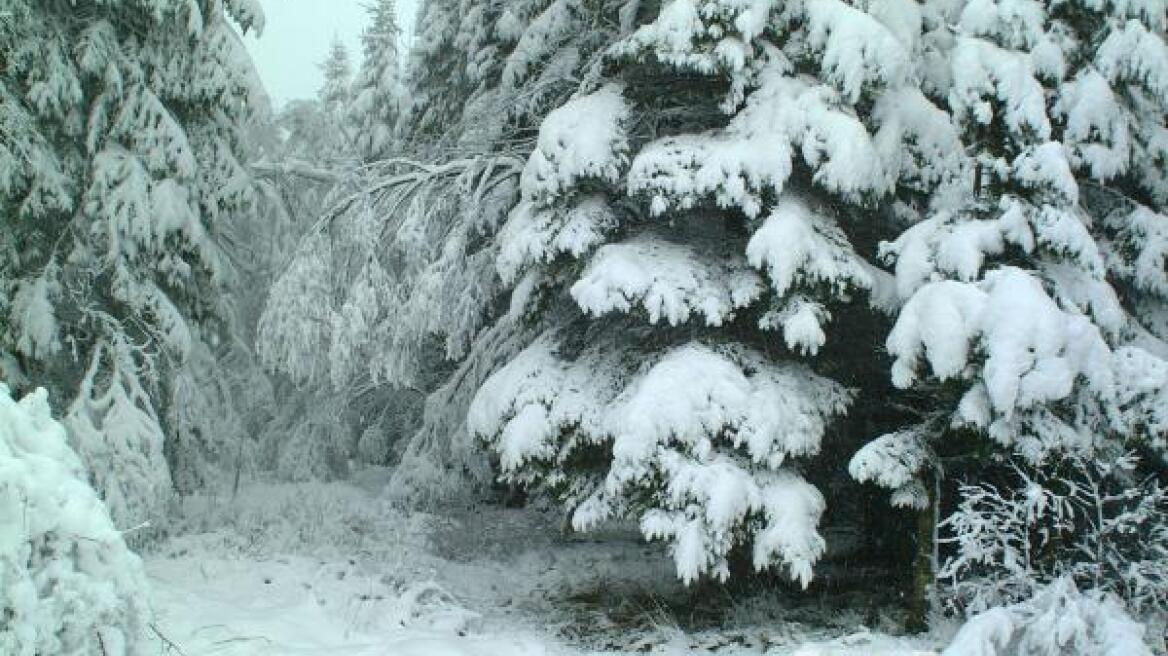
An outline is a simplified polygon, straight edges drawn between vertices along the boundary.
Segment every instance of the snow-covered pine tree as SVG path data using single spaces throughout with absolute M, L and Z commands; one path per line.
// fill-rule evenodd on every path
M 334 36 L 328 54 L 320 66 L 323 76 L 323 81 L 316 95 L 327 123 L 327 129 L 336 136 L 332 152 L 324 153 L 326 156 L 351 155 L 354 137 L 346 123 L 353 101 L 353 68 L 348 50 L 339 38 Z
M 805 586 L 825 546 L 817 528 L 826 500 L 804 477 L 807 459 L 821 450 L 832 419 L 845 413 L 852 393 L 810 366 L 825 348 L 834 311 L 866 313 L 857 297 L 883 304 L 885 277 L 863 259 L 849 235 L 873 232 L 879 213 L 864 208 L 893 193 L 925 190 L 959 173 L 957 136 L 944 114 L 917 89 L 920 14 L 915 2 L 888 2 L 865 9 L 842 2 L 701 2 L 674 0 L 655 6 L 616 2 L 595 9 L 623 30 L 607 52 L 607 66 L 544 120 L 521 179 L 522 197 L 499 234 L 498 272 L 514 290 L 510 310 L 540 336 L 481 386 L 467 424 L 497 452 L 504 479 L 551 490 L 564 502 L 577 529 L 615 518 L 636 519 L 646 537 L 669 542 L 681 579 L 728 576 L 731 552 L 746 547 L 754 568 L 779 567 Z
M 25 377 L 47 385 L 66 406 L 65 421 L 76 449 L 87 461 L 119 524 L 145 520 L 171 487 L 167 458 L 177 466 L 188 455 L 163 438 L 171 375 L 199 341 L 213 345 L 220 337 L 231 308 L 219 293 L 234 275 L 223 246 L 228 224 L 253 204 L 251 181 L 239 160 L 240 126 L 266 102 L 236 29 L 260 29 L 263 15 L 252 0 L 177 2 L 168 1 L 50 3 L 20 0 L 6 3 L 0 26 L 0 210 L 6 225 L 0 240 L 0 349 Z
M 352 98 L 353 71 L 349 53 L 344 44 L 338 37 L 334 37 L 330 45 L 329 53 L 320 65 L 323 75 L 322 85 L 318 92 L 318 97 L 326 112 L 339 116 L 345 113 Z
M 1165 445 L 1165 349 L 1163 325 L 1166 217 L 1168 69 L 1163 1 L 1103 3 L 1086 0 L 1046 3 L 1023 0 L 924 2 L 923 88 L 951 117 L 961 136 L 959 178 L 927 197 L 898 207 L 913 224 L 882 250 L 895 267 L 897 296 L 903 305 L 887 342 L 895 385 L 924 392 L 928 410 L 920 423 L 872 441 L 852 460 L 853 475 L 893 489 L 893 504 L 921 508 L 931 504 L 936 477 L 963 473 L 988 482 L 995 468 L 991 454 L 1020 458 L 1027 466 L 1055 465 L 1068 450 L 1114 460 L 1128 447 L 1148 453 Z
M 107 509 L 88 482 L 84 465 L 67 443 L 65 428 L 52 418 L 45 389 L 33 390 L 18 402 L 11 398 L 7 385 L 0 383 L 0 560 L 0 581 L 4 591 L 0 598 L 0 652 L 17 656 L 44 654 L 75 654 L 89 656 L 129 656 L 155 652 L 146 636 L 150 618 L 147 581 L 139 559 L 128 548 Z
M 399 45 L 401 30 L 398 23 L 395 0 L 379 0 L 368 6 L 369 22 L 362 35 L 363 57 L 360 70 L 353 86 L 352 117 L 357 150 L 363 161 L 369 162 L 384 158 L 391 154 L 395 131 L 401 111 L 404 93 Z

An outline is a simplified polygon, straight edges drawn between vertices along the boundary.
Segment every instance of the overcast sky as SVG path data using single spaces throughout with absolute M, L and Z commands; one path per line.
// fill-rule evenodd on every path
M 274 105 L 278 107 L 292 99 L 314 97 L 322 81 L 319 65 L 325 57 L 334 35 L 347 45 L 355 69 L 360 63 L 360 35 L 368 16 L 364 6 L 369 0 L 260 0 L 266 15 L 266 26 L 261 38 L 249 33 L 245 40 Z M 398 16 L 403 28 L 412 26 L 415 0 L 398 0 Z

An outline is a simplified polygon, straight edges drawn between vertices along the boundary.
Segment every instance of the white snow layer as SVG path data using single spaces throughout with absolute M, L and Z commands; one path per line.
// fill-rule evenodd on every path
M 629 312 L 635 304 L 645 310 L 652 325 L 663 319 L 674 326 L 687 322 L 692 314 L 703 314 L 707 325 L 719 326 L 733 317 L 734 312 L 756 301 L 764 290 L 763 282 L 742 258 L 726 258 L 709 255 L 685 245 L 667 242 L 649 235 L 642 235 L 625 242 L 606 245 L 599 249 L 580 278 L 570 289 L 570 294 L 584 312 L 598 316 L 614 311 Z
M 609 85 L 592 94 L 575 98 L 549 113 L 541 124 L 536 148 L 531 155 L 521 177 L 521 186 L 524 197 L 533 200 L 547 200 L 556 197 L 576 186 L 581 179 L 593 179 L 616 183 L 627 160 L 628 143 L 623 124 L 627 119 L 630 111 L 624 99 L 620 85 Z
M 566 208 L 554 207 L 542 207 L 531 201 L 521 201 L 510 213 L 498 236 L 499 250 L 496 260 L 496 268 L 501 278 L 508 284 L 513 284 L 524 270 L 534 265 L 552 263 L 560 254 L 578 258 L 605 240 L 608 233 L 616 227 L 617 220 L 611 209 L 607 198 L 601 194 L 588 194 L 573 199 Z
M 843 295 L 848 288 L 869 289 L 873 283 L 868 267 L 852 248 L 846 236 L 832 218 L 809 208 L 805 203 L 789 194 L 781 196 L 775 207 L 752 237 L 745 251 L 751 265 L 767 272 L 774 290 L 780 296 L 785 296 L 795 284 L 812 286 L 821 284 L 832 288 L 837 295 Z
M 728 615 L 728 626 L 685 633 L 668 624 L 645 631 L 631 629 L 588 601 L 586 609 L 571 600 L 576 593 L 686 595 L 670 576 L 671 562 L 632 533 L 613 531 L 606 540 L 564 540 L 554 518 L 531 510 L 484 506 L 440 516 L 402 510 L 379 496 L 380 481 L 391 472 L 370 469 L 351 482 L 245 485 L 233 501 L 212 495 L 188 498 L 178 520 L 191 526 L 167 541 L 146 561 L 155 592 L 158 628 L 188 656 L 603 656 L 650 651 L 661 655 L 714 653 L 729 656 L 935 656 L 936 636 L 893 637 L 859 627 L 861 610 L 834 617 L 830 630 L 766 617 Z M 580 629 L 587 645 L 606 644 L 603 650 L 563 641 Z
M 916 380 L 919 363 L 924 359 L 938 380 L 964 376 L 976 353 L 985 358 L 979 377 L 994 413 L 1008 419 L 1017 410 L 1069 397 L 1076 378 L 1082 375 L 1095 389 L 1108 390 L 1112 387 L 1109 351 L 1098 330 L 1087 317 L 1062 310 L 1049 298 L 1038 279 L 1023 270 L 1007 267 L 988 272 L 980 284 L 951 281 L 931 282 L 920 289 L 905 305 L 887 341 L 889 352 L 894 355 L 893 378 L 896 385 L 907 388 Z
M 932 453 L 920 431 L 911 428 L 881 436 L 864 445 L 853 457 L 849 465 L 849 474 L 858 482 L 871 482 L 892 490 L 892 505 L 923 509 L 927 506 L 927 494 L 918 476 L 932 463 Z

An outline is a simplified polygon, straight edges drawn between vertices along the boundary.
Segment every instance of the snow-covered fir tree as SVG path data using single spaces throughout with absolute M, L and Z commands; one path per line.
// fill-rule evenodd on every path
M 323 81 L 317 93 L 323 114 L 328 122 L 329 129 L 341 135 L 337 147 L 346 151 L 351 149 L 354 138 L 345 124 L 353 102 L 353 68 L 348 50 L 338 37 L 334 37 L 327 55 L 320 65 Z
M 826 500 L 805 478 L 806 461 L 820 452 L 832 419 L 845 413 L 854 392 L 815 371 L 816 357 L 826 346 L 834 311 L 867 312 L 857 298 L 883 305 L 885 277 L 858 253 L 852 237 L 874 229 L 879 215 L 863 208 L 903 187 L 909 192 L 957 174 L 946 159 L 920 166 L 917 153 L 950 153 L 959 143 L 943 112 L 916 89 L 914 3 L 889 3 L 867 11 L 841 2 L 752 4 L 674 0 L 655 9 L 613 5 L 611 20 L 626 27 L 606 53 L 607 70 L 585 83 L 571 100 L 548 115 L 521 178 L 522 197 L 499 234 L 498 272 L 514 289 L 511 308 L 543 334 L 484 384 L 470 410 L 469 427 L 496 450 L 505 479 L 550 489 L 565 502 L 578 529 L 613 518 L 636 518 L 646 537 L 668 540 L 682 580 L 727 576 L 733 550 L 747 547 L 754 568 L 779 567 L 806 586 L 826 545 L 817 528 Z
M 851 462 L 853 475 L 893 489 L 893 504 L 923 508 L 934 502 L 940 478 L 961 476 L 988 483 L 1017 466 L 1061 470 L 1060 462 L 1071 453 L 1117 464 L 1129 448 L 1158 461 L 1165 445 L 1165 348 L 1163 324 L 1166 173 L 1165 122 L 1168 61 L 1163 2 L 1104 3 L 1085 1 L 1050 3 L 1005 1 L 924 2 L 922 18 L 922 90 L 947 111 L 962 140 L 955 153 L 962 175 L 921 198 L 903 199 L 896 209 L 911 225 L 881 248 L 895 272 L 899 314 L 887 342 L 895 385 L 924 392 L 922 421 L 872 441 Z M 1035 527 L 1021 526 L 1019 537 L 1026 541 Z M 1005 496 L 1031 494 L 1022 488 Z
M 962 132 L 964 176 L 917 207 L 901 206 L 916 222 L 882 249 L 895 267 L 897 295 L 905 302 L 888 342 L 895 383 L 906 388 L 929 376 L 961 393 L 934 423 L 873 443 L 873 450 L 919 453 L 910 469 L 929 469 L 929 441 L 951 425 L 971 428 L 1036 463 L 1052 450 L 1095 447 L 1110 435 L 1135 436 L 1138 431 L 1157 446 L 1164 441 L 1165 419 L 1154 403 L 1140 403 L 1156 393 L 1164 342 L 1156 334 L 1158 319 L 1140 317 L 1156 307 L 1164 272 L 1160 231 L 1168 226 L 1162 211 L 1165 196 L 1164 111 L 1164 17 L 1160 3 L 1060 3 L 1055 9 L 1031 2 L 930 3 L 925 28 L 929 59 L 937 62 L 926 81 L 931 94 L 943 100 Z M 923 494 L 903 488 L 905 501 L 920 502 Z
M 399 53 L 401 30 L 398 23 L 395 0 L 379 0 L 368 7 L 369 23 L 362 34 L 362 64 L 352 89 L 352 117 L 358 153 L 364 161 L 373 161 L 390 156 L 403 101 L 402 68 Z
M 614 25 L 600 19 L 597 11 L 610 3 L 589 3 L 548 0 L 520 0 L 509 2 L 474 0 L 431 0 L 422 4 L 418 13 L 416 35 L 409 62 L 408 105 L 402 132 L 416 150 L 447 159 L 472 153 L 528 151 L 540 119 L 574 90 L 580 79 L 599 66 L 603 48 L 611 44 Z
M 322 85 L 318 92 L 319 99 L 324 106 L 326 112 L 338 115 L 342 115 L 352 99 L 353 70 L 349 53 L 343 42 L 338 38 L 334 37 L 327 56 L 320 66 L 323 76 Z
M 71 438 L 118 523 L 131 524 L 149 517 L 171 488 L 169 463 L 181 468 L 187 459 L 183 440 L 168 440 L 164 426 L 169 403 L 187 403 L 186 393 L 171 390 L 171 378 L 194 350 L 220 341 L 230 316 L 230 299 L 222 294 L 235 275 L 225 248 L 233 220 L 251 211 L 254 190 L 240 160 L 241 126 L 267 103 L 237 31 L 262 28 L 262 12 L 251 0 L 178 2 L 171 1 L 50 3 L 19 0 L 6 3 L 0 28 L 0 211 L 5 223 L 0 250 L 0 349 L 7 379 L 21 386 L 26 379 L 49 386 L 63 413 Z

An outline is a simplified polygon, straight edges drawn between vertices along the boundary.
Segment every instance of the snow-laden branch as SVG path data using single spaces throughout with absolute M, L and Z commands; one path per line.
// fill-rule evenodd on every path
M 344 178 L 343 174 L 331 169 L 324 168 L 299 160 L 290 159 L 277 162 L 262 161 L 253 163 L 249 166 L 253 174 L 260 177 L 294 176 L 325 184 L 335 184 L 341 182 Z

